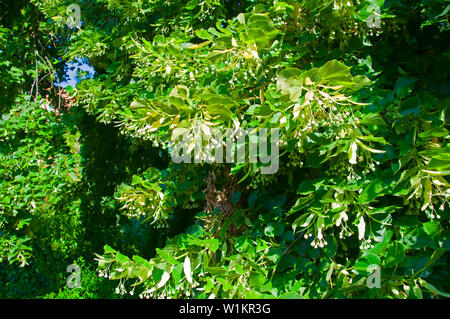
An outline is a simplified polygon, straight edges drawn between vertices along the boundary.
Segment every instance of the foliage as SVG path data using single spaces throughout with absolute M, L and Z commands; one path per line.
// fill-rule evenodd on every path
M 112 282 L 108 282 L 104 279 L 98 276 L 94 269 L 86 263 L 83 258 L 80 258 L 73 263 L 79 266 L 81 271 L 80 278 L 80 287 L 69 288 L 65 286 L 56 293 L 50 293 L 41 297 L 44 299 L 97 299 L 114 298 L 114 296 L 110 294 L 113 287 Z
M 112 279 L 121 279 L 120 291 L 125 292 L 124 279 L 137 279 L 134 285 L 143 284 L 142 296 L 177 297 L 255 297 L 292 295 L 307 297 L 422 297 L 421 288 L 429 288 L 425 281 L 449 275 L 445 269 L 448 232 L 448 134 L 446 118 L 448 82 L 435 72 L 428 78 L 422 77 L 424 65 L 432 71 L 437 53 L 433 52 L 448 36 L 446 25 L 437 20 L 437 11 L 445 13 L 444 3 L 430 5 L 417 1 L 407 6 L 397 2 L 340 3 L 323 1 L 309 6 L 306 2 L 283 2 L 251 4 L 211 26 L 211 22 L 177 24 L 179 5 L 174 4 L 172 22 L 153 24 L 149 35 L 140 28 L 142 35 L 130 35 L 118 27 L 110 34 L 121 39 L 120 54 L 104 52 L 103 58 L 120 65 L 134 65 L 125 82 L 123 68 L 110 69 L 103 78 L 83 82 L 78 91 L 81 103 L 89 103 L 89 109 L 103 121 L 119 120 L 124 133 L 136 138 L 150 139 L 156 144 L 170 149 L 181 132 L 194 132 L 199 126 L 206 135 L 212 127 L 281 128 L 282 166 L 276 178 L 260 176 L 257 165 L 246 163 L 234 166 L 232 172 L 242 183 L 237 195 L 249 203 L 238 202 L 230 217 L 217 210 L 205 218 L 205 212 L 198 213 L 195 233 L 173 238 L 156 258 L 146 261 L 136 256 L 131 260 L 108 246 L 99 261 L 100 268 L 111 272 Z M 364 284 L 371 264 L 382 266 L 382 289 L 370 290 Z M 374 35 L 364 22 L 374 8 L 382 12 L 383 28 Z M 192 1 L 183 9 L 201 12 L 199 3 Z M 419 7 L 424 8 L 422 17 L 407 15 Z M 413 56 L 405 46 L 429 54 Z M 158 200 L 161 205 L 173 201 L 168 194 Z M 239 234 L 227 234 L 227 225 L 239 229 Z M 396 61 L 406 54 L 408 62 L 398 67 Z M 412 40 L 408 28 L 420 31 Z M 277 191 L 268 188 L 277 181 Z M 212 225 L 211 232 L 199 231 Z M 150 210 L 149 218 L 159 211 Z M 130 22 L 139 24 L 143 17 Z M 224 168 L 212 166 L 219 173 Z M 162 180 L 164 186 L 173 182 Z M 443 281 L 432 281 L 440 286 Z

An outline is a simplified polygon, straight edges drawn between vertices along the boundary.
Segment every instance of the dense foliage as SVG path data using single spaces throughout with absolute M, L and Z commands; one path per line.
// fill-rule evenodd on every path
M 0 159 L 0 283 L 5 283 L 0 296 L 35 296 L 81 298 L 130 296 L 148 298 L 432 298 L 449 297 L 449 195 L 450 155 L 448 113 L 450 102 L 450 41 L 449 18 L 450 4 L 446 0 L 258 1 L 199 0 L 183 1 L 85 1 L 42 0 L 0 2 L 0 86 L 1 94 Z M 264 174 L 264 164 L 247 160 L 235 163 L 206 163 L 216 142 L 213 131 L 233 128 L 237 144 L 240 130 L 279 132 L 279 169 L 273 174 Z M 82 79 L 75 88 L 57 86 L 65 78 L 70 62 L 85 61 L 95 68 L 95 77 Z M 198 163 L 175 163 L 170 155 L 181 138 L 191 153 L 202 134 Z M 82 291 L 65 288 L 66 267 L 76 260 L 87 272 Z M 37 283 L 44 277 L 52 278 L 44 289 L 21 291 L 12 277 L 27 273 Z M 81 27 L 67 27 L 67 7 L 75 2 L 81 9 Z M 379 273 L 380 286 L 370 287 L 368 279 Z M 92 273 L 95 252 L 98 276 Z M 377 24 L 368 23 L 374 16 Z

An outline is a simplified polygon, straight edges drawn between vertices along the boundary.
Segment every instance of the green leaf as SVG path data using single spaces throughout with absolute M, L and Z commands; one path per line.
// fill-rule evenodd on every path
M 446 298 L 450 298 L 450 293 L 445 293 L 439 290 L 433 285 L 429 283 L 422 279 L 421 280 L 422 286 L 423 286 L 427 289 L 434 295 L 438 295 L 442 296 Z
M 284 227 L 282 224 L 278 223 L 270 223 L 270 224 L 266 226 L 264 230 L 264 234 L 269 237 L 281 236 L 282 235 L 284 231 Z
M 387 152 L 383 150 L 379 150 L 371 148 L 364 144 L 358 140 L 356 140 L 356 143 L 364 149 L 372 153 L 385 153 Z
M 235 191 L 232 195 L 232 201 L 235 205 L 236 204 L 239 202 L 241 196 L 241 192 L 239 191 Z
M 231 119 L 233 115 L 233 114 L 230 110 L 230 109 L 223 105 L 213 103 L 215 104 L 209 105 L 207 106 L 207 110 L 210 114 L 214 115 L 218 115 L 224 118 L 225 119 Z
M 344 64 L 336 60 L 331 60 L 326 63 L 318 69 L 318 73 L 321 78 L 321 83 L 326 83 L 330 85 L 340 85 L 340 84 L 353 81 L 353 78 L 350 72 L 350 67 L 348 67 Z
M 274 263 L 276 263 L 280 260 L 282 252 L 281 249 L 277 248 L 270 248 L 266 257 Z
M 195 32 L 196 36 L 202 39 L 203 39 L 207 40 L 212 41 L 213 39 L 212 35 L 207 31 L 205 29 L 201 29 L 199 30 L 195 30 Z
M 143 181 L 142 177 L 135 175 L 133 175 L 132 181 L 132 185 L 134 185 L 142 183 Z
M 250 274 L 249 278 L 249 282 L 250 286 L 259 291 L 264 284 L 266 280 L 266 277 L 263 275 L 261 273 L 252 271 Z
M 306 195 L 308 196 L 298 198 L 295 204 L 287 214 L 288 216 L 304 208 L 314 199 L 314 195 L 312 194 Z
M 277 79 L 277 87 L 283 95 L 288 95 L 292 101 L 297 102 L 302 93 L 303 83 L 304 81 L 302 77 L 302 73 L 299 69 L 293 68 L 289 68 L 280 72 Z
M 113 254 L 117 251 L 115 250 L 111 247 L 108 245 L 106 245 L 105 244 L 104 249 L 105 254 Z
M 237 251 L 242 253 L 247 251 L 250 248 L 254 246 L 252 240 L 251 240 L 246 237 L 240 237 L 236 240 L 234 245 Z
M 314 182 L 313 180 L 303 180 L 298 187 L 297 192 L 297 194 L 306 195 L 313 193 L 315 191 Z
M 180 283 L 181 279 L 181 275 L 183 271 L 183 266 L 180 262 L 180 264 L 175 265 L 171 273 L 174 284 L 177 285 Z
M 292 226 L 294 231 L 295 231 L 297 227 L 305 228 L 309 226 L 316 215 L 313 213 L 306 213 L 299 217 L 293 222 Z
M 185 8 L 188 10 L 191 10 L 197 7 L 198 5 L 198 0 L 191 0 L 186 4 Z
M 408 77 L 401 77 L 396 80 L 394 91 L 397 97 L 399 98 L 403 98 L 407 97 L 410 93 L 413 87 L 415 82 L 419 79 Z
M 437 261 L 446 251 L 445 249 L 439 248 L 435 250 L 432 255 L 423 268 L 422 272 L 424 270 Z
M 424 180 L 423 187 L 424 188 L 423 195 L 423 204 L 421 210 L 423 211 L 428 207 L 431 202 L 432 197 L 431 182 L 428 178 Z
M 356 164 L 357 164 L 357 145 L 356 143 L 352 143 L 350 146 L 348 155 L 349 163 L 353 165 Z
M 305 297 L 298 293 L 294 292 L 287 292 L 283 294 L 278 298 L 281 299 L 305 299 Z
M 438 18 L 445 16 L 446 14 L 450 12 L 450 5 L 447 5 L 447 6 L 439 15 L 435 16 L 435 19 Z
M 180 128 L 179 127 L 175 128 L 172 132 L 172 134 L 171 138 L 174 142 L 179 136 L 181 136 L 187 133 L 188 131 L 188 129 L 184 128 Z
M 331 236 L 326 238 L 327 244 L 323 249 L 324 252 L 327 257 L 331 258 L 335 256 L 337 252 L 338 246 L 337 242 L 334 236 Z
M 170 274 L 167 272 L 165 270 L 162 276 L 160 281 L 157 286 L 158 289 L 164 286 L 170 278 Z

